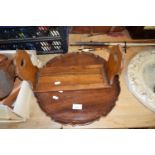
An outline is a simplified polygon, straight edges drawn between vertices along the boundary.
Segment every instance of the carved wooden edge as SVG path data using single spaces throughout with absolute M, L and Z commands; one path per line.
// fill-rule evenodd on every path
M 84 126 L 89 125 L 97 121 L 100 121 L 103 115 L 104 117 L 108 115 L 108 113 L 110 113 L 115 106 L 117 104 L 115 102 L 108 108 L 106 113 L 103 112 L 100 116 L 96 116 L 95 118 L 87 120 L 88 121 L 78 121 L 80 120 L 74 121 L 66 121 L 57 119 L 53 117 L 49 114 L 46 114 L 47 117 L 48 115 L 51 119 L 52 120 L 61 124 L 65 126 L 69 125 L 73 127 L 80 126 Z M 117 97 L 116 102 L 118 99 Z
M 40 100 L 37 100 L 38 103 L 40 107 L 46 114 L 46 116 L 50 117 L 51 119 L 52 120 L 61 124 L 65 126 L 69 125 L 73 127 L 79 126 L 83 126 L 92 124 L 93 122 L 100 121 L 103 115 L 104 117 L 106 116 L 110 113 L 115 106 L 116 105 L 116 101 L 118 101 L 118 98 L 121 90 L 119 78 L 118 76 L 115 76 L 114 79 L 117 89 L 117 94 L 115 99 L 114 100 L 113 104 L 110 104 L 112 105 L 108 108 L 107 109 L 106 113 L 105 111 L 100 114 L 100 116 L 96 116 L 95 118 L 87 120 L 88 121 L 78 121 L 80 120 L 75 121 L 67 120 L 68 121 L 62 120 L 60 120 L 54 117 L 50 114 L 46 113 L 44 107 L 42 105 Z M 36 92 L 36 96 L 37 98 L 37 94 Z
M 69 91 L 71 92 L 65 91 L 61 94 L 58 92 L 53 92 L 35 93 L 36 98 L 37 97 L 40 108 L 46 113 L 46 115 L 51 117 L 51 119 L 64 125 L 64 124 L 77 125 L 84 125 L 89 124 L 93 122 L 101 117 L 107 115 L 114 106 L 120 92 L 119 77 L 115 76 L 116 81 L 114 80 L 113 84 L 110 88 L 104 89 L 87 90 L 75 91 Z M 73 65 L 73 63 L 75 67 L 78 64 L 86 65 L 91 64 L 93 60 L 93 64 L 101 64 L 105 67 L 107 66 L 107 62 L 104 58 L 89 52 L 73 52 L 62 56 L 60 56 L 56 58 L 51 59 L 48 63 L 48 67 L 56 67 L 60 66 L 61 68 L 62 64 L 64 64 L 68 67 Z M 74 103 L 78 103 L 83 105 L 83 110 L 85 111 L 75 111 L 71 108 Z M 92 60 L 85 64 L 85 59 L 82 60 L 84 61 L 78 61 L 79 59 L 84 58 L 84 55 Z M 54 95 L 59 96 L 58 100 L 54 100 L 50 97 Z M 69 61 L 65 60 L 69 57 L 71 61 Z M 77 59 L 76 63 L 73 62 Z M 110 110 L 108 110 L 104 108 L 108 108 Z M 92 102 L 95 106 L 93 107 Z M 99 106 L 101 108 L 96 108 Z M 96 94 L 100 94 L 101 95 L 96 95 Z M 59 99 L 61 100 L 59 103 Z M 106 92 L 107 90 L 107 93 L 103 93 Z M 64 63 L 67 62 L 67 64 Z M 66 105 L 69 104 L 69 106 Z M 78 55 L 77 57 L 75 56 Z M 64 95 L 62 94 L 65 93 Z M 91 109 L 92 106 L 93 108 Z M 70 116 L 68 115 L 71 114 Z M 90 107 L 90 111 L 89 110 Z

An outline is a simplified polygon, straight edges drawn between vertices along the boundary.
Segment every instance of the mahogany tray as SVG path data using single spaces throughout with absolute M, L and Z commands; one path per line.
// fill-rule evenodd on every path
M 41 69 L 33 66 L 28 55 L 22 51 L 18 51 L 16 55 L 15 61 L 16 67 L 16 71 L 19 77 L 30 82 L 33 88 L 34 93 L 38 100 L 39 105 L 44 112 L 54 120 L 63 124 L 84 124 L 89 123 L 98 119 L 102 116 L 106 116 L 110 112 L 114 106 L 120 92 L 119 76 L 118 76 L 122 69 L 123 65 L 123 53 L 119 45 L 112 48 L 108 61 L 106 61 L 102 58 L 98 56 L 91 53 L 83 53 L 85 52 L 77 53 L 71 53 L 58 56 L 52 59 Z

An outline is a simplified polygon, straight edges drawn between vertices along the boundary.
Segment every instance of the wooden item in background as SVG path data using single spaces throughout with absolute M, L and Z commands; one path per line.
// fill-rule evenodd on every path
M 127 26 L 126 28 L 129 32 L 132 38 L 135 39 L 142 39 L 140 40 L 145 39 L 155 39 L 155 27 L 153 26 Z
M 118 26 L 72 26 L 71 29 L 71 33 L 78 33 L 82 34 L 87 33 L 101 33 L 101 34 L 113 32 L 120 32 L 124 30 L 124 27 Z
M 1 54 L 0 55 L 0 99 L 2 99 L 9 95 L 9 94 L 12 90 L 14 82 L 15 74 L 15 68 L 13 64 L 13 61 L 8 59 L 7 57 Z
M 11 92 L 7 97 L 0 101 L 3 103 L 3 104 L 9 106 L 11 109 L 12 107 L 13 102 L 16 100 L 16 99 L 20 90 L 21 84 L 21 79 L 20 81 L 17 77 L 14 83 L 14 86 Z

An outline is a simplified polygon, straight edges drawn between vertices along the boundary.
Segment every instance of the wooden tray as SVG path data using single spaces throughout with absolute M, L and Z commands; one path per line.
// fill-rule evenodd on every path
M 32 84 L 35 95 L 42 110 L 55 121 L 65 124 L 83 124 L 88 123 L 100 118 L 103 115 L 107 115 L 111 111 L 114 106 L 120 92 L 120 87 L 118 78 L 118 74 L 122 71 L 123 54 L 119 47 L 114 47 L 111 52 L 109 59 L 107 62 L 102 58 L 93 54 L 89 53 L 71 53 L 56 57 L 49 61 L 43 69 L 38 69 L 28 62 L 30 62 L 24 52 L 18 52 L 15 59 L 17 72 L 19 77 L 27 80 Z

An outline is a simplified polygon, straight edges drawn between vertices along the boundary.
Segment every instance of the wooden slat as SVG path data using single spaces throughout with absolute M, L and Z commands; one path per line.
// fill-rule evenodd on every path
M 109 86 L 105 73 L 103 66 L 104 65 L 89 65 L 87 66 L 80 66 L 60 67 L 48 67 L 40 71 L 38 83 L 34 91 L 37 92 L 60 91 L 61 90 L 78 90 L 91 89 L 104 88 L 109 87 Z
M 79 74 L 99 74 L 103 72 L 103 68 L 104 68 L 102 64 L 97 64 L 99 65 L 91 65 L 83 66 L 85 65 L 79 66 L 71 66 L 65 67 L 61 66 L 55 67 L 46 67 L 42 69 L 40 69 L 39 74 L 40 77 L 47 76 L 53 76 L 57 75 L 72 74 L 76 75 Z

